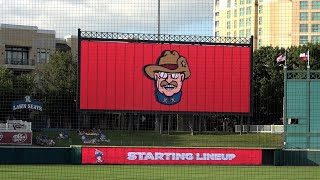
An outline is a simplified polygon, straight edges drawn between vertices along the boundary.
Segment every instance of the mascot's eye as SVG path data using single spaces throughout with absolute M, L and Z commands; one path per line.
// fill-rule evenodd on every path
M 160 75 L 160 78 L 166 79 L 168 76 L 168 74 L 164 72 L 160 72 L 159 77 Z
M 179 77 L 179 73 L 175 73 L 171 74 L 172 79 L 177 79 Z

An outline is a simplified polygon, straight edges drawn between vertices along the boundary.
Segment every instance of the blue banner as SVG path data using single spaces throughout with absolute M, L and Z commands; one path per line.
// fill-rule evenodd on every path
M 31 110 L 42 111 L 43 107 L 42 109 L 43 105 L 42 102 L 36 101 L 38 100 L 31 99 L 31 97 L 26 95 L 24 100 L 20 100 L 14 101 L 12 103 L 12 110 L 29 109 Z

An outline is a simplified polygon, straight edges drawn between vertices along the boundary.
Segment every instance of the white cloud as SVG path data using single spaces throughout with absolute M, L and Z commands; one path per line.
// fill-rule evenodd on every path
M 71 34 L 76 34 L 78 28 L 87 31 L 122 32 L 139 33 L 157 33 L 158 17 L 158 0 L 23 0 L 11 0 L 1 1 L 0 12 L 0 23 L 37 26 L 41 29 L 55 30 L 59 38 Z M 180 34 L 207 35 L 211 35 L 213 30 L 213 0 L 161 0 L 161 24 L 160 28 L 162 34 Z

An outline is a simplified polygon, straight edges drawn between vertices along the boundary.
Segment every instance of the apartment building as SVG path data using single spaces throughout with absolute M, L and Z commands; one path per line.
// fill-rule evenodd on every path
M 238 37 L 247 37 L 254 36 L 254 49 L 264 46 L 271 46 L 288 47 L 292 45 L 300 45 L 310 43 L 320 43 L 320 0 L 215 0 L 215 36 Z
M 7 68 L 12 70 L 15 72 L 27 71 L 26 72 L 34 70 L 36 67 L 46 63 L 49 61 L 50 54 L 55 52 L 57 50 L 68 51 L 72 52 L 77 57 L 77 36 L 69 36 L 64 39 L 60 39 L 55 37 L 55 30 L 45 30 L 39 29 L 35 26 L 28 26 L 5 24 L 0 24 L 0 65 L 3 65 Z

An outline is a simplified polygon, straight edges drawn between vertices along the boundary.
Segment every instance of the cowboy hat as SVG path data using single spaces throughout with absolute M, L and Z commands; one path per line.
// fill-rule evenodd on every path
M 189 76 L 190 78 L 190 71 L 186 58 L 182 56 L 181 57 L 177 51 L 173 51 L 165 50 L 167 51 L 163 51 L 161 55 L 158 59 L 156 64 L 148 65 L 147 64 L 144 68 L 144 70 L 146 74 L 149 78 L 154 79 L 154 73 L 157 72 L 177 73 L 184 73 L 186 80 Z

